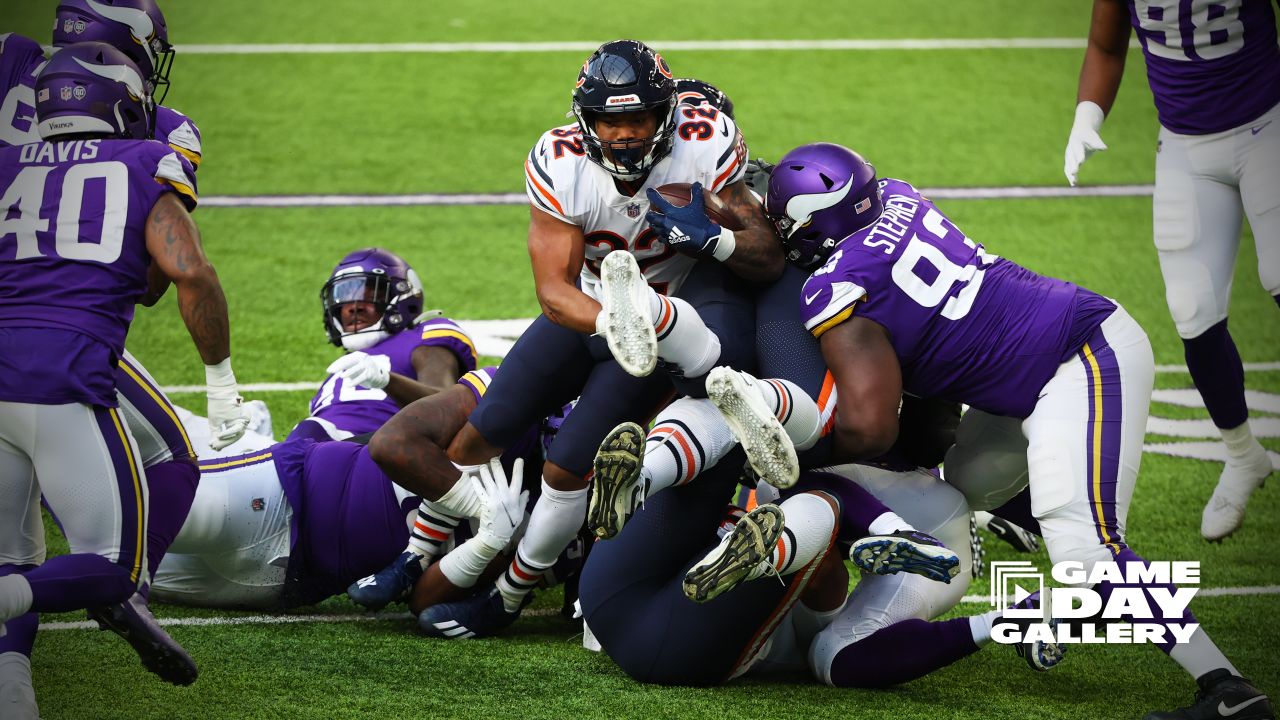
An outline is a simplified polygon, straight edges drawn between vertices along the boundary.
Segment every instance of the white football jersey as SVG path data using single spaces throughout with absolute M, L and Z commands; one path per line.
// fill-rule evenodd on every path
M 598 299 L 600 261 L 614 249 L 625 249 L 633 253 L 648 283 L 660 294 L 675 293 L 697 259 L 671 249 L 644 221 L 650 205 L 645 190 L 673 183 L 700 183 L 714 194 L 744 177 L 747 158 L 747 148 L 732 118 L 709 106 L 679 105 L 676 110 L 677 124 L 671 153 L 652 168 L 642 187 L 633 197 L 620 194 L 611 175 L 586 156 L 579 127 L 575 123 L 553 129 L 541 136 L 525 163 L 527 193 L 533 206 L 563 221 L 581 227 L 586 241 L 585 263 L 581 273 L 582 291 Z

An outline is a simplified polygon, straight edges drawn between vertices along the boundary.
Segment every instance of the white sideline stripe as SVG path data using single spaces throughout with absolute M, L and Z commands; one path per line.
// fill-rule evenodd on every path
M 1280 371 L 1280 362 L 1255 362 L 1253 363 L 1243 363 L 1243 369 L 1247 372 L 1269 372 Z M 1155 369 L 1157 373 L 1188 373 L 1188 368 L 1184 365 L 1156 365 Z
M 826 39 L 683 41 L 645 41 L 652 47 L 660 48 L 663 52 L 682 51 L 838 51 L 861 50 L 869 51 L 898 50 L 916 51 L 998 49 L 1081 49 L 1086 47 L 1086 39 L 1082 37 L 1068 38 L 1018 38 Z M 386 53 L 440 54 L 461 53 L 535 53 L 566 52 L 589 53 L 598 48 L 599 43 L 590 41 L 564 41 L 560 42 L 368 43 L 199 44 L 179 44 L 175 50 L 184 55 L 309 54 L 363 54 Z M 1130 47 L 1141 47 L 1135 39 Z
M 336 614 L 256 615 L 229 617 L 157 618 L 157 622 L 164 627 L 192 627 L 290 624 L 309 623 L 349 623 L 414 620 L 415 616 L 407 612 L 384 612 L 371 614 Z M 100 626 L 94 621 L 45 622 L 38 627 L 42 631 L 83 630 L 97 630 Z M 548 608 L 523 611 L 525 616 L 539 617 L 555 615 L 560 611 Z
M 290 624 L 311 623 L 350 623 L 412 620 L 414 616 L 407 612 L 384 613 L 371 614 L 344 614 L 258 615 L 231 617 L 175 618 L 156 618 L 162 627 L 197 627 Z M 1252 586 L 1243 587 L 1206 588 L 1198 591 L 1195 597 L 1257 596 L 1280 594 L 1280 586 Z M 40 631 L 99 630 L 95 621 L 46 622 L 40 625 Z M 989 605 L 992 601 L 990 595 L 966 595 L 958 602 L 971 604 L 980 603 Z M 547 608 L 524 611 L 524 616 L 543 617 L 558 614 L 558 610 Z
M 201 199 L 201 207 L 244 208 L 458 206 L 521 206 L 530 203 L 525 193 L 423 193 L 398 195 L 363 195 L 357 194 L 317 195 L 210 196 Z M 1032 199 L 1086 197 L 1150 197 L 1153 193 L 1153 185 L 1106 185 L 1074 187 L 1060 186 L 969 187 L 923 188 L 920 193 L 935 199 L 973 200 L 992 199 Z

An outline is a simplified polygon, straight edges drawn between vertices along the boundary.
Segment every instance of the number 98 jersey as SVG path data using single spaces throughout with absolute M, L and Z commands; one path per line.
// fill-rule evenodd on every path
M 649 205 L 645 190 L 672 183 L 700 183 L 714 194 L 744 177 L 748 150 L 734 121 L 711 106 L 678 105 L 676 109 L 677 124 L 671 153 L 652 168 L 642 187 L 633 197 L 620 194 L 611 175 L 586 157 L 577 124 L 558 127 L 542 135 L 525 162 L 526 188 L 532 206 L 562 221 L 582 228 L 586 243 L 586 259 L 581 274 L 582 291 L 598 299 L 599 267 L 605 255 L 616 249 L 626 249 L 634 255 L 649 284 L 659 293 L 674 293 L 697 260 L 669 248 L 644 222 Z
M 879 182 L 885 210 L 876 223 L 849 236 L 838 245 L 826 264 L 812 274 L 802 289 L 801 315 L 806 327 L 817 337 L 857 314 L 886 328 L 902 368 L 904 390 L 915 395 L 966 403 L 994 414 L 1026 417 L 1034 407 L 1038 393 L 1070 351 L 1073 311 L 1080 288 L 1068 282 L 1047 278 L 991 254 L 971 240 L 910 184 L 887 178 Z

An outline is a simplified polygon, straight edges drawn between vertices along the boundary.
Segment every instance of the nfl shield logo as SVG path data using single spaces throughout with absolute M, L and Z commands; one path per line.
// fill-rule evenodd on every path
M 66 19 L 63 23 L 63 33 L 72 33 L 74 25 L 74 21 L 70 19 Z
M 65 86 L 60 89 L 60 98 L 65 101 L 71 99 L 73 90 L 72 86 Z
M 77 100 L 83 100 L 87 93 L 86 89 L 82 86 L 76 86 L 73 91 L 74 98 Z
M 629 218 L 634 219 L 640 215 L 640 205 L 637 203 L 632 203 L 626 206 L 625 211 L 626 214 Z

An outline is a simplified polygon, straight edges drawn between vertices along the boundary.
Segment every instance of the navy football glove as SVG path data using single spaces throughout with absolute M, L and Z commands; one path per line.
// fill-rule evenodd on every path
M 712 258 L 722 261 L 728 258 L 736 244 L 732 232 L 713 222 L 706 215 L 701 183 L 694 183 L 691 188 L 692 198 L 688 205 L 681 207 L 675 206 L 664 198 L 654 189 L 647 189 L 647 195 L 652 207 L 646 215 L 646 220 L 654 231 L 671 247 L 685 254 L 701 258 Z

